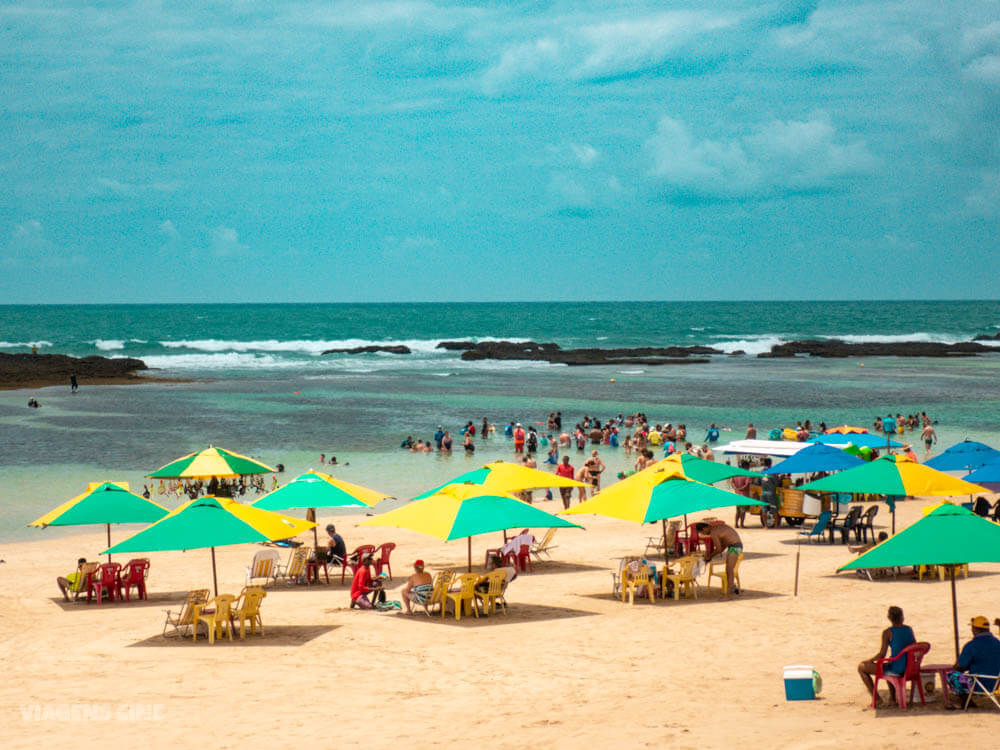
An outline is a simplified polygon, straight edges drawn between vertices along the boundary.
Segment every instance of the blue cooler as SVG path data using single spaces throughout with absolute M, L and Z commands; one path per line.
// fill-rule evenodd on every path
M 801 700 L 813 700 L 820 693 L 822 685 L 820 675 L 811 666 L 805 665 L 784 666 L 784 680 L 786 700 L 790 701 Z

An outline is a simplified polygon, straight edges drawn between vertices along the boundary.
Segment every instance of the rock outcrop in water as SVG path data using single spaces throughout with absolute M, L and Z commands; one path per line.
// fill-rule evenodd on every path
M 786 358 L 801 355 L 830 358 L 842 358 L 856 356 L 936 357 L 968 357 L 983 353 L 997 352 L 996 348 L 973 342 L 960 342 L 952 344 L 937 342 L 879 342 L 849 343 L 835 339 L 794 341 L 776 345 L 768 352 L 757 354 L 758 358 Z
M 711 354 L 722 354 L 722 351 L 703 346 L 658 348 L 652 347 L 605 349 L 598 348 L 564 349 L 554 343 L 492 341 L 475 344 L 470 348 L 464 348 L 461 358 L 468 361 L 493 359 L 498 360 L 523 360 L 544 361 L 575 366 L 594 365 L 646 365 L 703 364 L 709 359 L 692 357 L 692 355 Z M 441 342 L 452 344 L 465 342 Z
M 79 385 L 96 384 L 113 384 L 135 382 L 144 382 L 151 379 L 135 374 L 148 369 L 142 360 L 131 358 L 108 358 L 100 356 L 91 356 L 79 358 L 58 354 L 19 354 L 0 353 L 0 389 L 39 387 L 53 385 L 69 385 L 71 375 L 76 375 Z
M 435 348 L 450 351 L 461 351 L 474 349 L 476 346 L 476 342 L 472 341 L 440 341 Z
M 335 348 L 322 351 L 322 355 L 339 353 L 355 355 L 353 354 L 377 353 L 381 352 L 395 354 L 411 354 L 411 349 L 404 345 L 386 345 L 382 346 L 376 345 L 370 345 L 361 347 L 347 348 Z

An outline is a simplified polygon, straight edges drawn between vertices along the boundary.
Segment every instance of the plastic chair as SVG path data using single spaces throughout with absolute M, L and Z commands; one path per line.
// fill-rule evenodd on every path
M 946 580 L 948 565 L 921 565 L 917 566 L 918 580 L 922 581 L 925 574 L 932 577 L 936 574 L 941 581 Z M 957 571 L 962 572 L 965 578 L 968 578 L 968 563 L 956 565 Z
M 231 594 L 223 594 L 216 597 L 210 602 L 206 604 L 198 604 L 193 607 L 194 611 L 192 621 L 192 637 L 195 642 L 197 638 L 197 627 L 199 622 L 205 623 L 208 629 L 209 643 L 214 644 L 216 638 L 221 636 L 223 631 L 227 632 L 230 641 L 232 641 L 233 627 L 230 619 L 232 604 L 236 597 Z
M 442 601 L 441 613 L 442 619 L 445 615 L 449 600 L 453 603 L 456 619 L 461 620 L 462 609 L 466 609 L 466 613 L 471 609 L 478 620 L 479 610 L 474 587 L 480 576 L 474 573 L 466 573 L 458 576 L 458 580 L 460 584 L 460 590 L 456 592 L 446 592 Z
M 342 578 L 341 582 L 344 583 L 348 569 L 350 569 L 352 579 L 365 556 L 370 554 L 373 555 L 375 550 L 375 546 L 370 544 L 359 545 L 352 553 L 351 552 L 343 562 L 342 569 Z
M 918 642 L 905 647 L 894 660 L 889 658 L 877 659 L 875 663 L 876 669 L 874 680 L 872 707 L 876 708 L 878 680 L 881 679 L 892 685 L 895 691 L 899 708 L 903 710 L 907 709 L 907 701 L 905 689 L 906 682 L 910 682 L 910 702 L 912 702 L 914 688 L 919 691 L 921 705 L 925 705 L 925 698 L 923 684 L 920 675 L 920 668 L 923 658 L 930 649 L 930 644 L 926 642 Z M 885 674 L 884 670 L 885 666 L 900 658 L 905 659 L 906 663 L 904 674 L 900 675 Z
M 432 606 L 436 605 L 443 610 L 444 604 L 444 598 L 450 586 L 456 575 L 454 571 L 439 571 L 434 580 L 432 592 L 430 597 L 427 601 L 422 603 L 426 614 L 430 616 L 430 610 Z
M 678 566 L 678 573 L 665 573 L 661 578 L 662 584 L 662 596 L 666 599 L 667 581 L 673 583 L 673 598 L 678 601 L 683 587 L 686 596 L 697 598 L 697 583 L 693 575 L 693 570 L 697 559 L 691 555 L 675 561 Z
M 706 587 L 710 589 L 712 577 L 719 577 L 721 584 L 721 590 L 724 597 L 728 592 L 728 584 L 725 561 L 720 564 L 714 562 L 709 564 L 708 575 Z M 739 570 L 745 556 L 741 553 L 737 558 L 736 564 L 734 570 L 734 582 L 737 592 L 742 590 L 742 586 L 739 575 Z M 715 569 L 718 565 L 718 570 Z
M 512 551 L 505 556 L 505 565 L 509 565 L 517 570 L 521 573 L 528 571 L 533 572 L 533 566 L 530 555 L 531 545 L 525 544 L 518 549 L 516 553 Z
M 175 616 L 171 610 L 166 611 L 166 618 L 163 631 L 163 636 L 168 637 L 167 630 L 169 626 L 174 628 L 173 633 L 179 636 L 183 636 L 183 628 L 193 627 L 193 619 L 196 606 L 205 604 L 208 599 L 209 589 L 202 589 L 190 591 L 181 610 Z
M 834 540 L 834 532 L 839 531 L 841 535 L 841 543 L 848 544 L 850 533 L 854 531 L 857 541 L 861 542 L 861 533 L 859 529 L 860 516 L 863 509 L 861 506 L 852 506 L 840 524 L 832 524 L 828 527 L 831 545 Z
M 484 613 L 491 614 L 495 614 L 497 601 L 501 603 L 503 613 L 506 614 L 505 601 L 503 595 L 504 584 L 507 579 L 503 571 L 493 571 L 488 574 L 478 579 L 477 583 L 487 582 L 487 588 L 486 592 L 474 591 L 476 598 L 482 600 Z
M 642 558 L 635 556 L 624 556 L 619 563 L 619 567 L 617 571 L 611 571 L 612 581 L 612 595 L 617 598 L 621 589 L 621 582 L 623 572 L 630 562 L 641 560 Z
M 101 565 L 99 570 L 90 576 L 86 599 L 90 603 L 92 595 L 96 597 L 99 606 L 106 590 L 109 601 L 115 601 L 118 597 L 119 579 L 122 564 L 112 562 Z
M 810 531 L 800 531 L 798 535 L 806 536 L 808 540 L 822 539 L 824 532 L 826 532 L 831 521 L 832 516 L 831 511 L 826 510 L 821 512 L 816 522 Z M 832 532 L 831 534 L 831 542 L 832 540 Z
M 130 602 L 130 595 L 132 586 L 136 588 L 138 600 L 148 600 L 145 583 L 148 573 L 150 562 L 148 558 L 137 558 L 129 561 L 121 571 L 119 579 L 119 588 L 118 592 L 119 602 L 122 598 Z
M 292 550 L 287 564 L 283 566 L 279 566 L 275 574 L 275 578 L 283 578 L 286 583 L 293 584 L 298 582 L 306 577 L 310 548 L 303 545 Z
M 269 549 L 256 552 L 253 557 L 251 564 L 246 570 L 246 584 L 251 585 L 255 579 L 264 578 L 265 585 L 270 581 L 275 581 L 278 574 L 279 563 L 280 559 L 278 550 L 273 549 Z
M 633 574 L 631 565 L 625 566 L 622 571 L 621 590 L 621 599 L 623 604 L 627 593 L 630 606 L 634 606 L 634 597 L 636 589 L 641 589 L 645 588 L 651 604 L 655 602 L 655 595 L 654 584 L 651 577 L 651 570 L 647 565 L 639 564 L 638 571 Z
M 876 539 L 873 523 L 874 517 L 878 514 L 879 508 L 878 504 L 867 507 L 859 521 L 858 526 L 862 535 L 862 543 L 867 543 L 870 532 L 873 543 Z
M 263 587 L 245 587 L 231 610 L 230 624 L 231 628 L 234 621 L 239 623 L 240 629 L 240 638 L 244 640 L 246 624 L 250 625 L 250 633 L 254 634 L 258 626 L 263 636 L 263 630 L 260 612 L 260 603 L 267 594 Z
M 389 580 L 392 580 L 392 576 L 390 560 L 390 555 L 397 545 L 394 543 L 384 543 L 376 548 L 374 554 L 378 556 L 374 561 L 375 575 L 381 575 L 383 568 L 387 569 Z

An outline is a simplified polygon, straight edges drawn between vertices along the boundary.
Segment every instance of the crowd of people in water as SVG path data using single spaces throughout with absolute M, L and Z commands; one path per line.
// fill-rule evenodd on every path
M 152 482 L 143 486 L 142 496 L 149 499 L 154 495 L 170 495 L 177 498 L 185 496 L 192 500 L 204 495 L 234 498 L 244 496 L 250 491 L 258 495 L 275 490 L 279 486 L 277 474 L 273 474 L 269 483 L 264 475 L 243 476 L 236 478 L 224 478 L 212 477 L 208 480 L 200 479 L 176 480 L 160 480 L 158 484 Z M 276 468 L 281 472 L 284 468 L 280 463 Z

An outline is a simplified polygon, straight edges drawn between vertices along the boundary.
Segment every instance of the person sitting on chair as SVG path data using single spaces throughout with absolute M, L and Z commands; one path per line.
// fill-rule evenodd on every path
M 69 593 L 78 591 L 80 584 L 81 569 L 87 562 L 86 558 L 79 558 L 76 571 L 64 577 L 57 577 L 57 583 L 63 596 L 66 601 L 70 601 Z
M 872 676 L 876 674 L 876 660 L 885 658 L 888 651 L 894 661 L 884 666 L 883 673 L 899 676 L 905 673 L 906 659 L 897 659 L 903 649 L 916 642 L 912 629 L 903 623 L 904 617 L 902 609 L 897 606 L 889 606 L 888 616 L 891 626 L 883 631 L 881 639 L 881 646 L 879 652 L 873 658 L 861 662 L 858 666 L 858 672 L 869 693 L 874 696 L 876 708 L 885 704 L 876 694 Z M 890 682 L 890 690 L 891 698 L 895 701 L 895 691 Z
M 346 545 L 342 537 L 337 533 L 334 524 L 328 524 L 325 529 L 330 537 L 328 544 L 327 557 L 327 563 L 343 566 L 346 555 Z
M 974 688 L 990 691 L 994 690 L 997 680 L 980 677 L 977 685 L 972 675 L 986 675 L 993 676 L 1000 675 L 1000 640 L 991 634 L 989 620 L 984 616 L 975 616 L 970 622 L 973 638 L 963 646 L 956 664 L 947 677 L 952 697 L 946 707 L 951 710 L 964 707 L 968 695 Z M 976 705 L 970 701 L 968 705 Z
M 424 561 L 419 559 L 414 562 L 414 574 L 410 576 L 401 591 L 401 597 L 406 614 L 412 614 L 411 603 L 423 605 L 429 601 L 433 591 L 433 580 L 431 575 L 424 570 Z
M 353 578 L 350 594 L 351 600 L 350 608 L 371 609 L 375 607 L 376 602 L 384 603 L 386 598 L 381 579 L 372 579 L 371 568 L 374 558 L 370 555 L 366 555 L 361 562 Z

